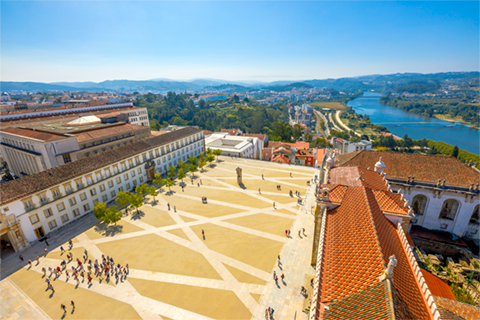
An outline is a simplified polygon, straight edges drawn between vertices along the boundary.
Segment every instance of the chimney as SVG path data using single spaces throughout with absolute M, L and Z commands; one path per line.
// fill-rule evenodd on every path
M 393 274 L 394 268 L 397 264 L 397 259 L 396 261 L 395 255 L 391 255 L 389 259 L 389 263 L 388 263 L 387 267 L 384 272 L 380 278 L 380 281 L 384 281 L 386 279 L 391 279 L 393 278 Z

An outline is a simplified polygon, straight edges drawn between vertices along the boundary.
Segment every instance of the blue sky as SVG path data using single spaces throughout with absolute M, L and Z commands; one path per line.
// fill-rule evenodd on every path
M 315 2 L 225 2 L 217 1 L 205 2 L 193 1 L 189 2 L 67 1 L 39 1 L 31 2 L 1 1 L 1 77 L 3 81 L 99 81 L 115 79 L 139 80 L 157 78 L 185 79 L 202 78 L 267 81 L 335 78 L 361 75 L 412 72 L 479 71 L 479 2 L 412 2 L 319 1 Z

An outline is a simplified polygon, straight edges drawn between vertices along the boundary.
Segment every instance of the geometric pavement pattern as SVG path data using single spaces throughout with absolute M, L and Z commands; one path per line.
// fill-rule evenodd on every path
M 67 260 L 57 247 L 30 269 L 25 267 L 8 278 L 51 318 L 92 319 L 263 319 L 266 306 L 275 308 L 275 318 L 291 318 L 302 319 L 306 316 L 298 313 L 309 303 L 300 295 L 299 288 L 308 284 L 315 271 L 310 266 L 313 226 L 314 184 L 308 189 L 307 181 L 314 177 L 316 171 L 290 167 L 282 167 L 250 161 L 230 161 L 226 160 L 195 174 L 194 179 L 185 178 L 183 191 L 178 182 L 170 191 L 163 186 L 155 200 L 150 198 L 137 214 L 132 208 L 115 227 L 106 229 L 99 224 L 74 238 L 73 262 L 68 263 L 67 271 L 78 257 L 82 260 L 83 251 L 88 249 L 89 259 L 100 259 L 102 254 L 112 256 L 117 264 L 129 264 L 130 272 L 125 281 L 102 283 L 93 275 L 93 284 L 89 286 L 85 280 L 77 286 L 71 276 L 68 281 L 64 273 L 53 282 L 56 292 L 47 291 L 41 269 L 58 266 L 62 260 Z M 238 187 L 235 169 L 239 165 L 243 171 L 243 185 Z M 75 300 L 76 308 L 64 314 L 59 304 L 70 305 L 70 300 Z M 300 192 L 304 206 L 297 205 L 296 190 Z M 278 274 L 279 282 L 273 281 L 273 270 Z M 290 239 L 285 236 L 286 228 L 292 230 Z M 202 204 L 201 196 L 207 197 L 208 204 Z M 280 273 L 286 273 L 285 281 L 280 280 Z M 276 261 L 281 253 L 281 265 Z M 288 196 L 291 189 L 294 196 Z

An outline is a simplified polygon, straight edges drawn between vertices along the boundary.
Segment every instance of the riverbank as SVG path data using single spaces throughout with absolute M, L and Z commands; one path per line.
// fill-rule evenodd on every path
M 450 126 L 451 122 L 442 119 L 430 118 L 408 112 L 386 105 L 379 103 L 380 94 L 373 94 L 365 91 L 365 95 L 346 103 L 356 113 L 360 115 L 361 121 L 356 121 L 357 128 L 351 128 L 360 132 L 364 130 L 370 124 L 385 127 L 393 134 L 400 137 L 404 137 L 406 133 L 411 138 L 417 140 L 427 139 L 434 141 L 442 141 L 453 146 L 458 145 L 459 148 L 474 154 L 480 154 L 480 131 L 464 124 L 458 124 L 454 126 Z M 342 120 L 345 121 L 342 114 Z M 348 108 L 345 112 L 349 112 Z
M 456 117 L 455 119 L 451 119 L 449 115 L 435 114 L 434 117 L 438 119 L 454 123 L 456 122 L 460 122 L 461 124 L 472 128 L 478 130 L 480 130 L 480 127 L 476 126 L 475 126 L 464 121 L 463 120 L 460 116 L 460 118 Z

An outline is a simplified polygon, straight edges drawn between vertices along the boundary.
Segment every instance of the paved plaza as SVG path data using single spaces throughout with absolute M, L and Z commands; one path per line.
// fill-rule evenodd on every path
M 310 266 L 313 237 L 314 186 L 306 183 L 319 173 L 313 169 L 250 160 L 222 158 L 221 162 L 214 162 L 214 168 L 207 167 L 192 178 L 183 178 L 184 188 L 179 183 L 170 189 L 163 187 L 155 199 L 149 197 L 138 213 L 131 209 L 116 226 L 106 226 L 95 221 L 92 214 L 58 231 L 57 242 L 53 234 L 47 255 L 41 255 L 39 264 L 29 268 L 15 256 L 3 262 L 4 271 L 16 270 L 1 282 L 2 297 L 0 307 L 0 316 L 12 319 L 169 319 L 265 319 L 265 308 L 273 307 L 275 319 L 308 319 L 304 311 L 309 300 L 300 294 L 301 286 L 309 288 L 315 270 Z M 86 280 L 78 285 L 72 277 L 67 281 L 64 273 L 52 283 L 56 292 L 48 291 L 41 267 L 58 267 L 67 254 L 60 251 L 60 244 L 67 248 L 66 240 L 73 237 L 73 262 L 68 262 L 68 270 L 88 249 L 89 259 L 101 259 L 102 254 L 113 257 L 116 264 L 129 264 L 130 272 L 124 281 L 101 281 L 95 275 L 90 286 Z M 43 243 L 38 243 L 23 253 L 25 260 L 32 259 L 43 250 Z M 239 166 L 243 171 L 243 184 L 238 186 L 235 170 Z M 301 192 L 302 205 L 298 205 L 295 191 Z M 63 302 L 67 307 L 66 313 L 59 307 Z M 70 300 L 75 301 L 75 311 L 70 306 Z M 290 238 L 285 235 L 286 229 L 291 230 Z M 273 271 L 278 275 L 278 282 L 274 281 Z M 207 197 L 207 203 L 202 203 L 201 197 Z M 283 282 L 280 278 L 281 274 L 286 275 Z M 280 254 L 281 266 L 277 261 Z

